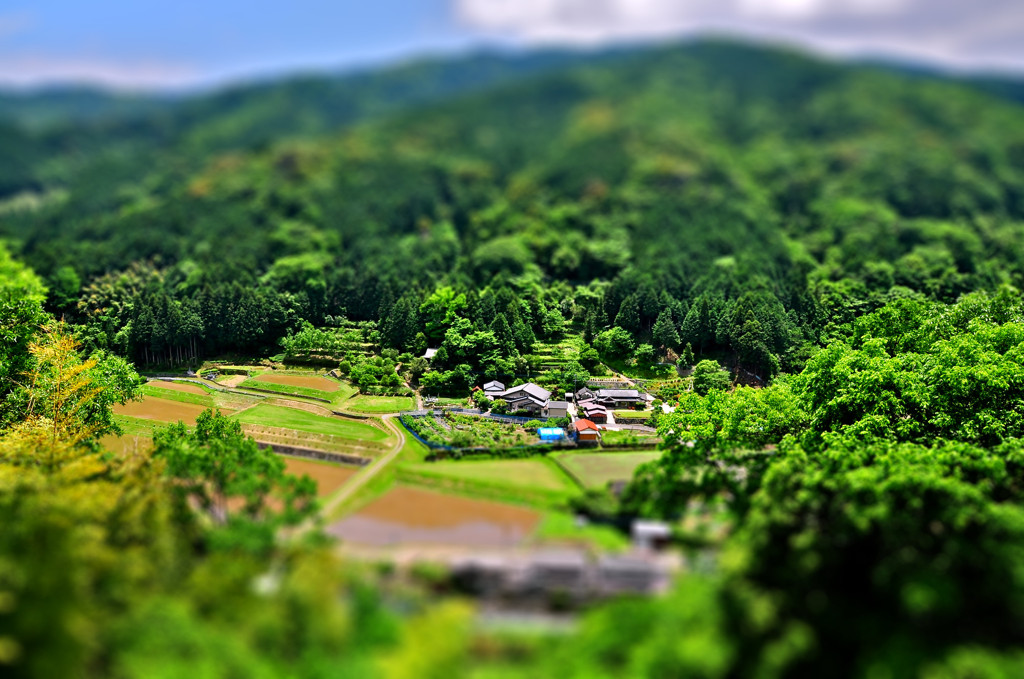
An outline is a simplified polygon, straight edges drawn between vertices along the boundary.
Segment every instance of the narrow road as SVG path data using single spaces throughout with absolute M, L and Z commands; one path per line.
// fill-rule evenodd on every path
M 365 467 L 345 484 L 322 508 L 320 514 L 327 519 L 340 506 L 352 497 L 398 456 L 405 444 L 406 438 L 401 426 L 395 424 L 393 420 L 398 415 L 390 414 L 381 417 L 386 428 L 396 435 L 397 441 L 394 447 L 384 455 Z

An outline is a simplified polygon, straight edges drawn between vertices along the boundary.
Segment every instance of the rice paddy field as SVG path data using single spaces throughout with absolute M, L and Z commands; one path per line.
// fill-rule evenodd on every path
M 296 430 L 302 432 L 340 437 L 359 441 L 378 442 L 387 439 L 389 435 L 384 429 L 360 422 L 334 417 L 325 417 L 301 410 L 266 404 L 259 404 L 240 413 L 236 417 L 244 424 L 249 424 Z
M 346 399 L 354 394 L 356 390 L 350 385 L 331 378 L 313 374 L 283 374 L 275 372 L 268 372 L 255 375 L 235 384 L 240 388 L 248 388 L 301 397 L 320 399 L 332 402 L 336 402 Z
M 327 532 L 350 544 L 376 546 L 442 545 L 473 547 L 514 547 L 523 543 L 536 528 L 541 519 L 541 514 L 532 510 L 490 501 L 466 498 L 424 489 L 399 485 L 394 487 L 359 511 L 329 526 Z
M 317 482 L 318 489 L 317 496 L 323 498 L 331 495 L 359 471 L 357 467 L 340 465 L 323 461 L 292 457 L 285 457 L 287 473 L 299 476 L 307 475 Z
M 191 403 L 186 403 L 176 400 L 148 395 L 141 401 L 135 401 L 122 405 L 115 405 L 112 412 L 117 416 L 171 423 L 181 421 L 189 425 L 194 425 L 199 414 L 203 412 L 208 406 Z
M 625 481 L 631 479 L 636 468 L 643 464 L 656 460 L 662 455 L 662 451 L 651 451 L 641 452 L 575 453 L 564 453 L 553 456 L 555 460 L 584 485 L 589 488 L 602 488 L 612 481 Z

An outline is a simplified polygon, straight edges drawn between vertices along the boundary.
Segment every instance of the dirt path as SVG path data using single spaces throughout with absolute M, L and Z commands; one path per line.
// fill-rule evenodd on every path
M 406 439 L 401 427 L 395 425 L 393 419 L 398 415 L 384 415 L 381 419 L 387 429 L 397 437 L 394 447 L 384 455 L 365 467 L 355 476 L 344 485 L 341 490 L 327 501 L 322 508 L 320 514 L 324 517 L 329 517 L 340 506 L 352 497 L 398 456 L 405 444 Z

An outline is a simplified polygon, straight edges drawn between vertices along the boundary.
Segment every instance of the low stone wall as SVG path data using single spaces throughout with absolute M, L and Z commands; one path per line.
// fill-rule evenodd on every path
M 269 448 L 279 454 L 351 465 L 360 466 L 367 466 L 371 461 L 370 459 L 358 456 L 327 452 L 308 448 L 261 442 L 257 442 L 258 447 L 261 449 Z

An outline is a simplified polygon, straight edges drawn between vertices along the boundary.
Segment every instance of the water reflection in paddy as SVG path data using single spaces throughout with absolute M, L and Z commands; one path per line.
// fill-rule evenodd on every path
M 331 525 L 327 530 L 331 534 L 353 544 L 376 546 L 420 544 L 484 547 L 512 547 L 521 543 L 535 528 L 540 519 L 540 514 L 527 509 L 493 502 L 464 498 L 422 489 L 398 486 L 357 513 Z

